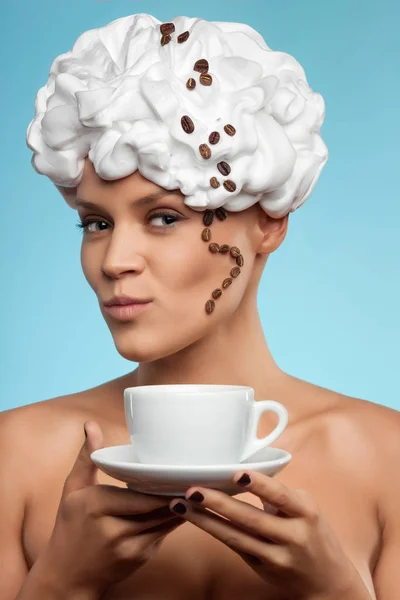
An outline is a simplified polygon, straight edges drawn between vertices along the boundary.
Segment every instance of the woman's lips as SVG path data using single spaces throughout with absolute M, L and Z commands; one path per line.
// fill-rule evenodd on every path
M 136 303 L 125 305 L 116 305 L 107 307 L 103 305 L 103 310 L 108 314 L 114 318 L 121 321 L 128 321 L 133 319 L 140 314 L 146 310 L 153 302 L 147 302 L 145 303 Z

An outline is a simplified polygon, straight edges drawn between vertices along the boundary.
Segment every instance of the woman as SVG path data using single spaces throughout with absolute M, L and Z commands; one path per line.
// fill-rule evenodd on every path
M 104 28 L 83 33 L 71 52 L 54 60 L 48 84 L 38 92 L 35 118 L 30 124 L 27 138 L 36 171 L 50 177 L 70 206 L 78 211 L 83 231 L 81 264 L 121 356 L 140 364 L 135 371 L 93 389 L 12 410 L 1 414 L 2 473 L 0 592 L 1 599 L 72 598 L 76 599 L 163 598 L 306 600 L 392 600 L 397 597 L 400 525 L 397 507 L 400 489 L 397 465 L 400 425 L 397 411 L 321 388 L 284 373 L 273 359 L 264 336 L 257 309 L 257 288 L 268 257 L 285 240 L 289 215 L 309 197 L 328 155 L 319 133 L 325 112 L 322 97 L 309 89 L 301 66 L 290 55 L 270 50 L 260 35 L 246 25 L 177 17 L 167 24 L 143 14 L 119 19 Z M 272 398 L 287 407 L 290 423 L 276 445 L 292 453 L 293 461 L 273 480 L 255 471 L 235 473 L 240 499 L 209 488 L 190 487 L 184 501 L 135 493 L 95 468 L 89 454 L 100 447 L 130 443 L 124 417 L 123 390 L 131 386 L 185 382 L 246 385 L 254 387 L 256 400 Z M 120 318 L 105 307 L 115 296 L 149 302 L 143 311 Z M 274 426 L 267 412 L 262 419 L 258 435 L 265 435 Z

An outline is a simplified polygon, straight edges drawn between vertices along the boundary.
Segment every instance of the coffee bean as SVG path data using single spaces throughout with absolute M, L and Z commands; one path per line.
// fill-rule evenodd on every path
M 219 245 L 216 243 L 211 243 L 209 246 L 209 250 L 213 253 L 218 253 L 219 251 Z
M 219 132 L 215 131 L 210 134 L 209 139 L 210 144 L 214 144 L 213 145 L 218 143 L 220 139 L 220 135 Z
M 167 44 L 171 41 L 171 36 L 168 34 L 161 36 L 161 45 L 163 46 Z
M 219 171 L 220 171 L 222 175 L 226 176 L 227 175 L 231 172 L 231 168 L 227 162 L 223 161 L 222 161 L 217 164 L 217 167 Z
M 240 256 L 236 257 L 236 263 L 239 267 L 243 267 L 244 265 L 244 259 L 242 255 L 238 255 Z
M 220 187 L 220 184 L 215 176 L 210 179 L 210 183 L 213 188 L 217 188 Z
M 185 115 L 181 118 L 181 125 L 185 132 L 189 134 L 193 132 L 195 128 L 192 120 L 189 116 Z
M 207 73 L 209 68 L 209 64 L 207 60 L 205 59 L 199 59 L 194 65 L 193 69 L 198 72 L 203 73 Z
M 185 31 L 177 37 L 178 44 L 179 43 L 183 43 L 184 42 L 188 39 L 190 34 L 189 31 Z
M 164 34 L 170 34 L 174 32 L 175 31 L 175 27 L 174 23 L 170 22 L 162 24 L 161 23 L 160 30 L 163 35 Z
M 201 155 L 204 159 L 209 159 L 211 156 L 211 150 L 207 144 L 202 144 L 199 146 L 199 150 Z
M 202 85 L 207 86 L 211 86 L 213 81 L 212 76 L 208 73 L 202 73 L 200 76 L 199 80 Z
M 236 131 L 236 130 L 232 125 L 228 124 L 224 126 L 224 129 L 227 134 L 231 136 L 235 135 Z
M 230 246 L 226 244 L 222 245 L 221 244 L 219 252 L 223 254 L 225 254 L 230 251 Z
M 215 299 L 217 299 L 222 296 L 222 290 L 218 288 L 214 290 L 213 289 L 212 296 Z
M 203 217 L 203 222 L 206 227 L 208 227 L 213 223 L 214 217 L 214 212 L 211 210 L 206 210 Z
M 209 241 L 211 238 L 211 230 L 208 228 L 204 228 L 202 234 L 202 239 L 205 241 Z
M 212 300 L 208 300 L 205 306 L 206 311 L 209 315 L 210 314 L 214 311 L 215 306 L 215 302 Z
M 231 180 L 225 180 L 223 184 L 226 190 L 230 192 L 234 192 L 236 189 L 236 184 Z
M 215 213 L 217 218 L 222 221 L 226 219 L 227 217 L 227 213 L 223 207 L 220 207 L 216 209 L 216 213 Z
M 222 284 L 223 289 L 225 289 L 230 286 L 233 280 L 230 278 L 228 278 L 224 280 Z
M 239 267 L 237 266 L 236 266 L 231 269 L 230 273 L 233 278 L 235 278 L 239 275 L 241 271 Z
M 233 258 L 237 258 L 241 253 L 240 249 L 238 247 L 234 246 L 232 246 L 230 250 L 230 254 Z
M 187 89 L 191 90 L 195 88 L 196 87 L 196 83 L 195 79 L 191 78 L 189 78 L 186 84 Z

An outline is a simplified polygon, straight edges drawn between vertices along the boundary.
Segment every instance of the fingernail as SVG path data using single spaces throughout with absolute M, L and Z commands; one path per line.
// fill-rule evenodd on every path
M 238 485 L 245 486 L 249 485 L 251 483 L 251 479 L 249 475 L 246 473 L 245 472 L 237 482 Z
M 197 491 L 195 491 L 189 498 L 190 501 L 199 502 L 200 502 L 204 501 L 204 497 L 203 494 Z
M 182 503 L 178 502 L 177 504 L 172 507 L 172 510 L 177 513 L 180 514 L 185 514 L 187 510 L 186 506 Z

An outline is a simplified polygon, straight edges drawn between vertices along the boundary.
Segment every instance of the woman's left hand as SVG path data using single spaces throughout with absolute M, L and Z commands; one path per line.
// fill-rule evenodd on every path
M 185 496 L 187 502 L 176 498 L 169 504 L 172 510 L 178 504 L 185 505 L 186 513 L 178 512 L 181 517 L 207 532 L 237 553 L 261 578 L 283 590 L 293 599 L 342 598 L 347 594 L 355 600 L 370 597 L 355 566 L 345 554 L 335 534 L 321 513 L 313 497 L 305 490 L 288 488 L 278 480 L 257 472 L 248 470 L 251 481 L 246 486 L 246 490 L 259 497 L 263 505 L 261 509 L 216 490 L 196 486 L 188 489 Z M 237 472 L 232 480 L 237 484 L 243 472 Z M 197 494 L 193 497 L 193 492 L 200 492 L 204 500 Z M 275 506 L 275 515 L 270 509 Z M 200 501 L 195 501 L 197 495 Z

